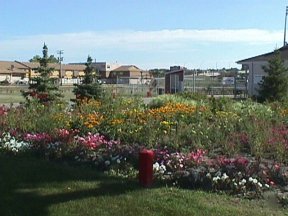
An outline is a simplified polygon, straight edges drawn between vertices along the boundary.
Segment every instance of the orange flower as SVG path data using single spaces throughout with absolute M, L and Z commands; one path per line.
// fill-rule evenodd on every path
M 104 116 L 97 112 L 93 112 L 95 113 L 90 113 L 81 115 L 80 118 L 84 122 L 83 124 L 88 128 L 92 128 L 100 124 L 101 124 L 104 119 Z

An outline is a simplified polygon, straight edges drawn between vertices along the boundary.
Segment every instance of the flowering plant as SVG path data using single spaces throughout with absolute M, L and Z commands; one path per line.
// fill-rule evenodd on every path
M 18 140 L 15 136 L 11 135 L 8 131 L 8 133 L 3 133 L 0 138 L 0 150 L 4 150 L 7 152 L 11 152 L 14 154 L 18 153 L 23 152 L 29 149 L 30 147 L 29 143 L 22 140 Z

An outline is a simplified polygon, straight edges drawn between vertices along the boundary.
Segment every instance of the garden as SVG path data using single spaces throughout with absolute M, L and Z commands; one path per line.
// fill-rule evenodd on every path
M 36 100 L 28 104 L 16 107 L 8 107 L 2 106 L 0 110 L 0 146 L 1 154 L 35 156 L 51 161 L 63 161 L 91 166 L 110 175 L 131 179 L 137 179 L 139 152 L 143 149 L 153 150 L 155 154 L 154 168 L 154 181 L 167 185 L 184 188 L 200 189 L 218 192 L 249 198 L 262 198 L 265 191 L 273 190 L 279 201 L 283 206 L 287 205 L 288 164 L 288 106 L 279 103 L 261 104 L 249 100 L 243 101 L 236 101 L 226 98 L 217 99 L 185 93 L 175 95 L 165 95 L 155 98 L 148 104 L 144 104 L 141 98 L 127 98 L 119 97 L 113 98 L 108 95 L 98 100 L 82 100 L 71 107 L 64 103 L 52 103 L 48 106 Z
M 184 92 L 173 95 L 162 95 L 154 98 L 148 103 L 144 103 L 143 98 L 137 97 L 123 97 L 102 90 L 92 67 L 92 58 L 88 56 L 83 82 L 76 85 L 73 91 L 76 99 L 69 103 L 63 99 L 59 88 L 49 76 L 52 69 L 48 67 L 47 46 L 44 44 L 42 57 L 38 70 L 41 76 L 34 78 L 27 90 L 22 92 L 26 101 L 18 106 L 0 106 L 0 166 L 1 170 L 0 183 L 1 200 L 0 206 L 4 215 L 71 215 L 88 214 L 108 214 L 117 211 L 121 215 L 149 214 L 156 215 L 182 215 L 188 214 L 231 215 L 235 214 L 250 215 L 253 210 L 244 200 L 266 200 L 259 206 L 255 207 L 253 214 L 266 215 L 284 215 L 284 209 L 288 204 L 288 103 L 284 101 L 260 103 L 250 100 L 237 101 L 229 98 L 216 98 L 194 93 Z M 153 184 L 150 190 L 145 190 L 138 184 L 139 153 L 145 150 L 153 151 Z M 111 202 L 108 209 L 98 205 L 96 209 L 90 208 L 96 203 Z M 233 207 L 233 203 L 244 205 L 239 209 Z M 273 211 L 265 206 L 274 202 Z M 118 196 L 123 198 L 128 205 L 121 203 Z M 218 203 L 229 206 L 223 209 Z M 202 200 L 198 205 L 195 200 Z

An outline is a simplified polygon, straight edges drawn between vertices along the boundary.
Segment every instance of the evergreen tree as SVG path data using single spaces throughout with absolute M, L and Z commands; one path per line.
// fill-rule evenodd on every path
M 49 102 L 58 100 L 63 96 L 61 93 L 57 84 L 57 79 L 55 78 L 51 78 L 51 76 L 55 68 L 49 67 L 48 62 L 49 64 L 48 49 L 45 43 L 43 49 L 43 57 L 39 59 L 40 66 L 36 69 L 36 73 L 38 73 L 38 76 L 31 79 L 29 83 L 29 91 L 25 92 L 22 92 L 23 95 L 29 103 L 31 97 L 37 99 L 41 102 Z
M 94 69 L 92 66 L 92 58 L 89 56 L 88 56 L 86 64 L 85 62 L 86 67 L 84 71 L 84 76 L 81 84 L 77 84 L 73 85 L 76 87 L 73 90 L 73 91 L 77 98 L 78 98 L 85 99 L 83 98 L 90 99 L 98 99 L 101 97 L 102 91 L 101 86 L 98 80 L 96 71 Z
M 51 63 L 59 63 L 59 59 L 57 59 L 54 55 L 50 55 L 48 59 L 48 62 Z M 32 56 L 34 57 L 28 61 L 30 62 L 40 62 L 41 58 L 39 55 L 34 55 L 36 56 Z
M 276 101 L 282 101 L 286 99 L 287 98 L 288 88 L 288 69 L 285 67 L 284 62 L 281 58 L 280 53 L 279 51 L 275 51 L 274 54 L 273 58 L 268 61 L 268 66 L 264 66 L 263 69 L 267 75 L 262 79 L 259 85 L 260 87 L 258 91 L 259 93 L 259 100 L 262 101 L 267 101 L 271 102 Z

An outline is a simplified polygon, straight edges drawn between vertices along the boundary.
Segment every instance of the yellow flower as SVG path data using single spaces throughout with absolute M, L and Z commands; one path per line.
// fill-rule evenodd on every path
M 163 121 L 159 124 L 164 125 L 169 125 L 171 124 L 167 121 Z
M 112 125 L 118 125 L 123 123 L 125 121 L 122 119 L 113 119 L 111 122 Z

